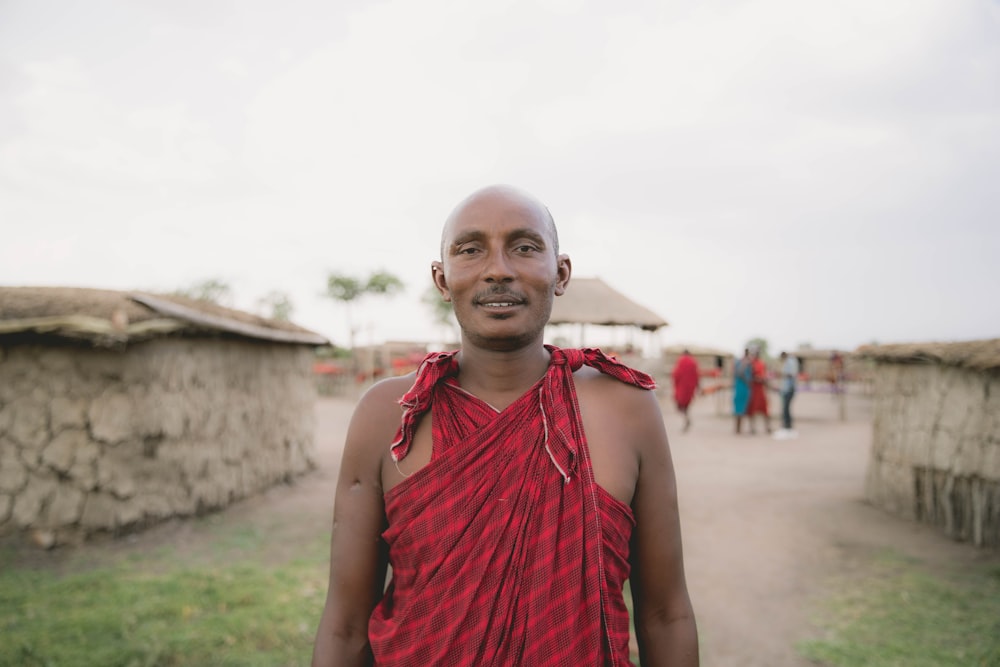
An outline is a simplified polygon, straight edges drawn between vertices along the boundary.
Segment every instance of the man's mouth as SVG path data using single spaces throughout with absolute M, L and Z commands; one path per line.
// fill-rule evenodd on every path
M 509 290 L 500 288 L 486 291 L 477 295 L 474 300 L 477 305 L 487 309 L 495 309 L 499 310 L 519 306 L 525 303 L 524 297 Z

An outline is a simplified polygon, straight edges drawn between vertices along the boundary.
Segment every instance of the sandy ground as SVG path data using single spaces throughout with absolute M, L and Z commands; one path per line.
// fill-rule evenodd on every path
M 889 548 L 934 568 L 987 560 L 1000 562 L 1000 555 L 949 541 L 930 528 L 893 518 L 862 501 L 864 475 L 871 438 L 870 402 L 860 395 L 850 395 L 846 421 L 839 421 L 837 405 L 827 393 L 800 393 L 794 404 L 799 438 L 780 441 L 763 434 L 759 424 L 757 436 L 733 435 L 733 424 L 717 396 L 700 397 L 693 407 L 694 428 L 682 434 L 681 419 L 668 402 L 663 403 L 678 478 L 687 577 L 698 620 L 702 649 L 702 664 L 708 667 L 792 667 L 811 664 L 795 654 L 795 643 L 820 633 L 813 624 L 823 599 L 847 578 L 866 576 L 871 555 Z M 169 545 L 176 558 L 194 561 L 219 555 L 214 536 L 250 526 L 265 537 L 254 557 L 276 561 L 290 557 L 328 531 L 340 452 L 354 401 L 326 397 L 317 402 L 319 469 L 292 485 L 282 486 L 206 519 L 170 523 L 121 540 L 101 540 L 76 549 L 21 554 L 38 566 L 59 569 L 101 563 Z

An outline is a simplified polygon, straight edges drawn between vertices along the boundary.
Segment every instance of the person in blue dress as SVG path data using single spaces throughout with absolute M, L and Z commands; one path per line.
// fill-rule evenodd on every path
M 735 361 L 733 372 L 733 408 L 735 419 L 735 433 L 741 433 L 743 417 L 746 416 L 750 398 L 750 384 L 753 378 L 751 350 L 745 348 L 743 357 Z

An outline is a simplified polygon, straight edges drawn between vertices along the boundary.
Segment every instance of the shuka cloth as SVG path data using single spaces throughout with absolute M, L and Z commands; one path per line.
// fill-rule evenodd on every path
M 679 357 L 672 371 L 672 377 L 674 385 L 674 396 L 677 406 L 682 409 L 689 406 L 699 385 L 699 371 L 698 364 L 692 356 L 685 354 Z
M 766 393 L 767 381 L 767 368 L 763 361 L 759 359 L 755 359 L 752 364 L 753 378 L 750 388 L 750 396 L 747 414 L 752 415 L 757 414 L 761 414 L 768 417 L 768 402 Z
M 634 521 L 631 510 L 596 484 L 580 418 L 572 372 L 586 364 L 626 383 L 647 389 L 656 387 L 651 377 L 615 362 L 596 349 L 568 350 L 547 346 L 552 358 L 546 374 L 520 398 L 500 412 L 458 386 L 456 352 L 430 354 L 423 360 L 412 388 L 400 401 L 405 414 L 390 453 L 396 462 L 406 457 L 421 416 L 431 411 L 433 440 L 432 460 L 384 495 L 388 526 L 383 535 L 389 547 L 392 580 L 369 620 L 369 637 L 376 665 L 586 666 L 628 664 L 629 620 L 621 589 L 629 573 L 628 548 Z

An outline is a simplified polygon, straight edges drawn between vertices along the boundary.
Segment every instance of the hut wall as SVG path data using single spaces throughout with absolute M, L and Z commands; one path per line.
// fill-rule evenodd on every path
M 71 540 L 99 531 L 123 532 L 171 517 L 193 515 L 219 508 L 314 467 L 314 387 L 310 380 L 311 352 L 309 347 L 234 340 L 159 339 L 116 350 L 29 344 L 0 347 L 0 534 L 29 528 L 49 542 Z
M 1000 375 L 948 366 L 880 363 L 874 376 L 875 388 L 873 442 L 866 478 L 866 495 L 870 502 L 895 514 L 939 526 L 949 537 L 983 546 L 1000 547 Z

